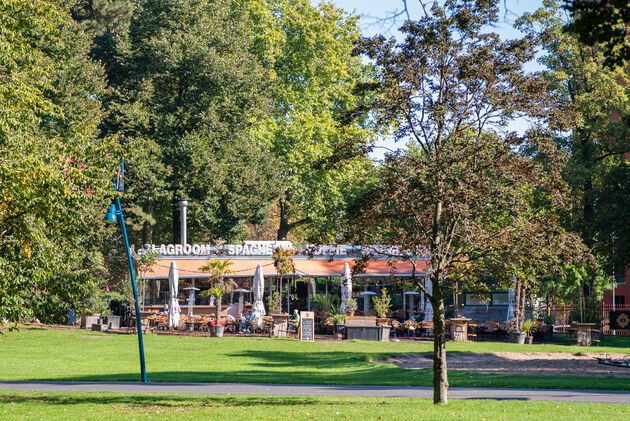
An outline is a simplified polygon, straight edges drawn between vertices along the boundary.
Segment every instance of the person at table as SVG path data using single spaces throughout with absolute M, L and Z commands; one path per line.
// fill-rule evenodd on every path
M 252 328 L 256 327 L 252 325 L 259 316 L 259 314 L 257 311 L 253 310 L 254 311 L 249 311 L 249 313 L 241 322 L 241 331 L 249 333 L 250 332 Z
M 300 318 L 299 313 L 297 309 L 294 309 L 293 313 L 288 319 L 288 330 L 293 330 L 297 331 L 299 326 Z
M 160 310 L 161 313 L 167 313 L 168 311 L 168 304 L 164 304 L 162 308 Z

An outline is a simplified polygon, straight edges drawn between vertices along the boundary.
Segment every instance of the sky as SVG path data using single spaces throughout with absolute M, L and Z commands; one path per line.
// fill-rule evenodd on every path
M 340 7 L 349 11 L 355 10 L 361 17 L 361 26 L 362 30 L 365 35 L 374 35 L 380 33 L 395 36 L 397 29 L 400 25 L 393 24 L 393 19 L 383 22 L 383 18 L 391 18 L 398 12 L 403 12 L 403 0 L 329 0 L 333 3 Z M 513 38 L 518 37 L 519 32 L 512 28 L 513 21 L 525 12 L 530 11 L 534 11 L 542 5 L 542 0 L 503 0 L 501 3 L 501 11 L 500 15 L 501 21 L 494 31 L 507 38 Z M 419 16 L 420 10 L 418 0 L 408 0 L 407 3 L 411 18 Z M 399 19 L 405 18 L 402 15 Z
M 368 36 L 379 34 L 396 37 L 400 34 L 397 30 L 401 25 L 405 15 L 395 16 L 403 12 L 403 0 L 327 0 L 348 11 L 355 11 L 361 18 L 361 28 L 363 35 Z M 500 20 L 497 25 L 492 31 L 498 33 L 503 39 L 511 39 L 520 37 L 520 33 L 512 27 L 514 20 L 526 12 L 532 12 L 542 6 L 542 0 L 501 0 Z M 404 144 L 395 142 L 389 137 L 379 141 L 371 155 L 375 159 L 381 159 L 388 150 L 403 148 Z M 412 19 L 420 15 L 419 4 L 417 0 L 407 0 L 408 8 Z M 508 128 L 520 132 L 527 128 L 527 123 L 523 121 L 516 121 Z M 533 61 L 527 68 L 532 71 L 540 69 L 539 65 Z M 311 0 L 314 5 L 320 1 Z

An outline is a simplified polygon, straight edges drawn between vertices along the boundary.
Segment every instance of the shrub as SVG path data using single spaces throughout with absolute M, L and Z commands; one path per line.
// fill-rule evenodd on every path
M 358 306 L 356 299 L 352 298 L 346 298 L 344 302 L 345 302 L 345 307 L 347 312 L 352 312 L 357 310 Z
M 381 297 L 375 296 L 372 298 L 373 304 L 379 318 L 383 318 L 387 317 L 387 313 L 388 313 L 391 306 L 391 297 L 389 296 L 386 288 L 381 289 Z

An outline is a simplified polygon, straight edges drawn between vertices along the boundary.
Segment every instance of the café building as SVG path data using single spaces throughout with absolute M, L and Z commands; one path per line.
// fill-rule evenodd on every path
M 294 272 L 283 276 L 283 289 L 289 288 L 289 299 L 283 298 L 283 311 L 289 312 L 296 308 L 300 310 L 311 310 L 311 298 L 316 294 L 340 296 L 340 280 L 345 262 L 352 268 L 359 264 L 360 269 L 352 276 L 353 296 L 357 299 L 359 310 L 363 310 L 366 299 L 370 310 L 372 293 L 378 294 L 382 288 L 387 288 L 394 308 L 419 316 L 430 310 L 430 305 L 421 291 L 410 290 L 411 279 L 419 279 L 429 289 L 430 285 L 427 275 L 428 257 L 415 259 L 415 264 L 401 257 L 401 253 L 396 247 L 375 245 L 361 246 L 346 244 L 318 245 L 295 245 L 288 241 L 246 241 L 240 244 L 227 244 L 220 246 L 204 244 L 177 244 L 145 245 L 138 251 L 138 255 L 150 252 L 155 253 L 156 261 L 147 271 L 139 273 L 139 286 L 142 306 L 146 312 L 157 309 L 169 300 L 169 272 L 172 262 L 176 266 L 179 277 L 179 300 L 183 312 L 191 304 L 194 314 L 212 314 L 211 298 L 199 293 L 209 288 L 208 274 L 201 269 L 212 259 L 229 259 L 232 263 L 230 269 L 232 273 L 226 276 L 236 283 L 235 291 L 223 297 L 224 305 L 228 307 L 239 299 L 238 294 L 244 294 L 244 302 L 252 302 L 251 290 L 254 273 L 258 265 L 262 267 L 265 283 L 265 298 L 277 286 L 280 275 L 274 266 L 273 251 L 277 248 L 293 250 Z M 197 288 L 193 302 L 190 288 Z

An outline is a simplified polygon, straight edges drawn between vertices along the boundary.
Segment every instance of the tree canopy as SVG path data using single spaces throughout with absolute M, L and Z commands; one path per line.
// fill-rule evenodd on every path
M 621 66 L 630 63 L 630 31 L 628 26 L 630 21 L 630 4 L 625 0 L 592 1 L 588 0 L 567 0 L 564 7 L 570 11 L 573 17 L 565 26 L 568 31 L 576 35 L 582 44 L 602 48 L 605 56 L 604 64 L 610 67 Z
M 366 71 L 359 58 L 352 55 L 353 44 L 359 37 L 357 18 L 330 4 L 322 3 L 315 7 L 307 0 L 260 0 L 251 2 L 256 34 L 255 50 L 261 63 L 269 72 L 269 83 L 271 95 L 271 113 L 256 126 L 253 135 L 262 143 L 267 145 L 276 158 L 279 184 L 277 203 L 279 209 L 277 239 L 283 240 L 290 231 L 312 240 L 330 241 L 334 236 L 346 198 L 371 166 L 365 158 L 374 133 L 368 129 L 364 113 L 356 113 L 359 98 L 355 91 L 356 85 L 365 80 Z
M 99 139 L 98 124 L 105 114 L 100 99 L 107 93 L 102 66 L 88 58 L 90 39 L 70 17 L 64 3 L 42 1 L 33 2 L 5 1 L 0 4 L 0 99 L 0 181 L 3 187 L 0 196 L 0 319 L 14 320 L 34 314 L 45 320 L 56 320 L 68 308 L 77 309 L 82 301 L 91 291 L 93 275 L 103 268 L 97 233 L 102 233 L 98 219 L 107 202 L 104 198 L 110 189 L 109 174 L 113 164 L 111 136 Z
M 559 155 L 552 140 L 539 130 L 531 130 L 522 136 L 504 130 L 509 121 L 518 116 L 544 117 L 547 113 L 545 87 L 541 76 L 527 74 L 522 66 L 534 57 L 533 41 L 531 37 L 503 42 L 497 34 L 485 32 L 485 28 L 497 21 L 497 2 L 452 1 L 427 5 L 425 15 L 417 21 L 407 21 L 401 29 L 405 37 L 402 43 L 380 37 L 362 40 L 359 47 L 374 63 L 380 95 L 370 104 L 381 124 L 395 124 L 395 138 L 412 140 L 413 146 L 407 153 L 390 155 L 377 182 L 369 188 L 355 206 L 355 226 L 360 222 L 361 232 L 386 243 L 399 244 L 409 257 L 427 250 L 430 257 L 429 271 L 432 290 L 427 290 L 422 283 L 418 283 L 430 300 L 434 310 L 434 402 L 446 402 L 447 380 L 444 338 L 444 293 L 448 273 L 454 274 L 463 267 L 474 265 L 532 233 L 518 228 L 530 225 L 517 223 L 531 210 L 531 195 L 542 195 L 553 207 L 564 204 L 566 190 L 560 176 Z M 548 224 L 538 224 L 539 236 L 551 241 L 553 231 L 563 231 L 559 225 L 550 220 Z M 546 166 L 530 157 L 534 152 L 547 158 Z
M 128 190 L 139 203 L 131 208 L 136 226 L 143 225 L 143 241 L 152 241 L 154 236 L 165 242 L 179 241 L 179 211 L 173 201 L 189 199 L 189 223 L 191 240 L 218 238 L 238 238 L 243 221 L 260 221 L 273 189 L 273 157 L 266 146 L 255 142 L 248 134 L 253 123 L 267 114 L 265 71 L 252 52 L 253 44 L 252 23 L 243 4 L 227 0 L 197 1 L 186 0 L 157 1 L 137 1 L 126 30 L 112 36 L 113 57 L 109 57 L 108 74 L 113 93 L 109 100 L 112 116 L 102 125 L 107 131 L 122 131 L 130 141 Z M 106 50 L 97 46 L 93 51 L 96 56 Z M 162 221 L 153 233 L 156 220 Z

